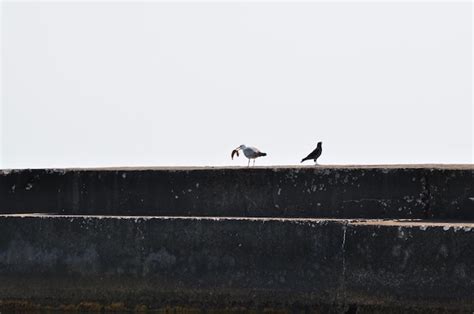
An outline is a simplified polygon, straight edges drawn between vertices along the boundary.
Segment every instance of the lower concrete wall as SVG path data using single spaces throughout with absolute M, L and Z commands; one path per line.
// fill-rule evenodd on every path
M 329 306 L 334 310 L 346 311 L 353 306 L 364 306 L 398 308 L 401 312 L 411 309 L 468 311 L 474 309 L 474 224 L 449 224 L 422 222 L 365 221 L 301 219 L 103 217 L 65 216 L 0 216 L 0 309 L 28 304 L 39 304 L 43 307 L 66 309 L 82 304 L 110 305 L 119 303 L 123 308 L 132 309 L 142 308 L 159 309 L 170 307 L 212 309 L 266 309 L 309 310 Z
M 412 223 L 388 222 L 355 222 L 348 225 L 346 233 L 345 257 L 346 261 L 345 284 L 346 298 L 352 302 L 364 304 L 381 300 L 385 303 L 394 304 L 445 305 L 449 307 L 462 308 L 474 310 L 474 224 L 458 225 L 453 225 L 442 223 L 434 224 L 423 222 Z

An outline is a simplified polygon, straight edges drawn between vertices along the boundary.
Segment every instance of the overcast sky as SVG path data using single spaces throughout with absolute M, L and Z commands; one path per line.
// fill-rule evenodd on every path
M 230 159 L 231 150 L 241 144 L 256 146 L 269 155 L 256 161 L 257 165 L 296 164 L 322 140 L 324 146 L 320 164 L 451 163 L 473 163 L 472 54 L 472 6 L 470 2 L 456 3 L 362 3 L 304 2 L 300 3 L 246 2 L 207 3 L 125 2 L 3 2 L 1 17 L 1 72 L 2 76 L 0 166 L 7 168 L 123 166 L 247 165 L 245 158 Z

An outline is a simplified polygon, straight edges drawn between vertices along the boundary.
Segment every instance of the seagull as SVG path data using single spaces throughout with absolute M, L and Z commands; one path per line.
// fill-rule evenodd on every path
M 317 159 L 321 156 L 322 150 L 322 142 L 318 142 L 316 149 L 313 150 L 308 156 L 303 159 L 302 159 L 301 163 L 307 160 L 309 160 L 313 159 L 316 165 L 317 163 Z
M 262 152 L 258 149 L 254 147 L 250 147 L 245 145 L 240 145 L 240 146 L 233 150 L 231 156 L 233 159 L 234 154 L 238 154 L 236 155 L 239 156 L 238 151 L 242 150 L 244 154 L 248 159 L 248 166 L 250 166 L 250 160 L 253 159 L 253 165 L 255 165 L 255 159 L 259 157 L 266 156 L 267 154 Z

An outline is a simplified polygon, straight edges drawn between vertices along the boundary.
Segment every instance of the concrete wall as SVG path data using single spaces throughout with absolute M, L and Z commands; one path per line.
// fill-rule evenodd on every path
M 202 168 L 180 169 L 22 170 L 0 171 L 0 213 L 32 213 L 37 212 L 71 214 L 132 215 L 266 217 L 319 217 L 342 218 L 425 218 L 467 220 L 474 219 L 474 169 L 473 165 L 426 166 L 283 167 L 261 168 Z
M 40 303 L 43 308 L 76 309 L 81 304 L 94 304 L 96 309 L 120 303 L 122 309 L 158 309 L 178 307 L 182 309 L 271 309 L 300 310 L 322 309 L 345 312 L 355 303 L 358 307 L 399 309 L 400 313 L 419 308 L 431 313 L 439 311 L 468 311 L 474 309 L 474 223 L 448 224 L 427 222 L 370 221 L 246 218 L 156 218 L 122 217 L 0 216 L 0 311 L 19 306 L 28 308 Z
M 469 165 L 441 166 L 309 167 L 159 169 L 21 170 L 0 170 L 0 213 L 13 213 L 0 215 L 0 312 L 24 310 L 139 310 L 152 309 L 190 311 L 197 309 L 214 311 L 265 310 L 339 312 L 356 313 L 388 311 L 392 313 L 404 313 L 408 311 L 473 313 L 474 303 L 474 166 Z

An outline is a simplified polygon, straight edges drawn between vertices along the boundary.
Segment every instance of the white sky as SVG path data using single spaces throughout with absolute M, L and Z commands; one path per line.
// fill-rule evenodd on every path
M 384 3 L 264 2 L 187 3 L 145 2 L 33 2 L 3 1 L 1 11 L 1 89 L 0 168 L 156 165 L 247 165 L 246 159 L 229 160 L 231 150 L 241 144 L 256 146 L 269 155 L 256 161 L 258 165 L 297 164 L 319 141 L 323 141 L 321 164 L 447 163 L 473 163 L 473 156 L 472 3 L 466 2 L 453 4 L 422 2 Z

